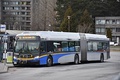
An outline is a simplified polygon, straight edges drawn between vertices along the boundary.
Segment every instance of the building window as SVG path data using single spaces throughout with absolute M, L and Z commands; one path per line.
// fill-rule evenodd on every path
M 25 22 L 22 22 L 22 25 L 25 25 Z
M 96 20 L 96 24 L 105 24 L 105 20 Z
M 27 12 L 26 15 L 30 15 L 30 12 Z
M 118 19 L 117 22 L 117 24 L 120 24 L 120 19 Z
M 106 20 L 106 24 L 110 24 L 110 21 L 108 20 Z
M 28 2 L 26 2 L 26 5 L 30 5 L 31 4 L 28 0 Z
M 5 2 L 7 1 L 3 2 L 4 5 L 8 5 L 9 3 L 10 2 Z
M 21 4 L 22 5 L 26 5 L 26 1 L 22 1 Z
M 5 7 L 3 7 L 3 10 L 5 10 Z
M 25 17 L 22 17 L 22 20 L 25 20 Z
M 15 2 L 10 2 L 10 5 L 13 5 L 14 3 Z
M 116 23 L 115 20 L 112 20 L 112 24 L 115 24 Z
M 18 3 L 20 2 L 15 2 L 16 5 L 20 4 Z
M 105 28 L 96 28 L 96 33 L 104 33 L 105 32 Z
M 26 22 L 26 25 L 30 26 L 30 22 Z
M 116 32 L 120 32 L 120 28 L 116 28 Z
M 28 6 L 26 10 L 31 10 L 30 6 L 29 8 Z
M 21 12 L 22 15 L 25 15 L 25 12 Z
M 99 33 L 100 32 L 100 28 L 96 28 L 96 33 Z
M 20 12 L 11 12 L 11 14 L 16 15 L 20 15 Z
M 14 10 L 19 10 L 19 7 L 14 7 Z
M 25 7 L 21 7 L 22 10 L 25 10 Z
M 105 32 L 105 28 L 101 28 L 101 32 L 104 33 Z
M 7 14 L 7 12 L 3 12 L 3 14 Z
M 112 20 L 109 20 L 109 24 L 112 24 Z
M 15 12 L 11 12 L 11 14 L 15 15 L 17 13 Z
M 115 28 L 111 28 L 112 32 L 112 33 L 116 32 L 116 29 Z
M 107 18 L 106 23 L 107 24 L 116 24 L 116 20 L 108 20 Z
M 10 4 L 13 5 L 18 5 L 20 3 L 17 1 L 11 1 Z
M 25 30 L 30 30 L 30 27 L 26 27 Z
M 11 8 L 9 7 L 3 7 L 3 10 L 9 10 Z
M 30 17 L 26 17 L 26 20 L 30 20 Z

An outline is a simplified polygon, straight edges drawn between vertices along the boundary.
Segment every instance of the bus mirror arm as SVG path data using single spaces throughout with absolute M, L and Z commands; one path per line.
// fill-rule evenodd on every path
M 14 51 L 14 47 L 13 49 L 7 49 L 6 52 L 10 52 L 8 51 L 13 52 Z

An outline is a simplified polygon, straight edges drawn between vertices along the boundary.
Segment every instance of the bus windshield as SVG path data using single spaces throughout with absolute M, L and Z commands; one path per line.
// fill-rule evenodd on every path
M 33 41 L 27 40 L 28 41 L 23 40 L 19 41 L 19 39 L 16 43 L 15 49 L 15 53 L 26 54 L 38 54 L 39 52 L 39 41 L 35 41 L 31 40 Z

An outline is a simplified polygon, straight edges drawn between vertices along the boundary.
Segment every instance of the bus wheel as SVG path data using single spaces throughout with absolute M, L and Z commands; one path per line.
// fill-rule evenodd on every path
M 104 62 L 104 55 L 102 53 L 100 57 L 100 62 Z
M 79 57 L 76 53 L 74 60 L 74 63 L 77 64 L 79 64 Z
M 16 64 L 12 64 L 15 66 L 13 67 L 19 67 L 21 65 Z
M 52 59 L 53 58 L 49 56 L 47 60 L 47 67 L 53 66 L 52 65 L 53 63 Z

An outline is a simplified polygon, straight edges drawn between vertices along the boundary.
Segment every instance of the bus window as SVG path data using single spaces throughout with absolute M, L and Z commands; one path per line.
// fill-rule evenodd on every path
M 40 47 L 40 49 L 41 53 L 45 53 L 46 51 L 46 42 L 44 41 L 42 41 Z
M 69 41 L 69 51 L 75 51 L 75 46 L 74 41 Z
M 54 51 L 55 45 L 54 47 L 53 41 L 48 41 L 47 44 L 47 52 L 54 52 Z
M 53 42 L 54 47 L 55 45 L 54 50 L 56 52 L 61 52 L 62 51 L 62 47 L 61 42 Z
M 103 44 L 103 49 L 106 50 L 108 49 L 108 44 L 109 43 L 105 42 Z
M 63 53 L 64 51 L 68 51 L 68 42 L 67 41 L 63 41 L 62 44 L 62 49 Z
M 98 42 L 97 48 L 98 46 L 98 51 L 102 51 L 103 50 L 103 46 L 102 42 Z
M 97 51 L 98 50 L 97 47 L 97 42 L 93 42 L 93 51 Z
M 47 44 L 47 52 L 61 52 L 62 50 L 62 46 L 60 41 L 48 41 Z M 45 43 L 44 45 L 44 50 L 45 48 Z
M 93 46 L 92 42 L 88 42 L 88 51 L 93 51 Z
M 80 43 L 81 42 L 77 41 L 75 43 L 75 51 L 80 51 Z

